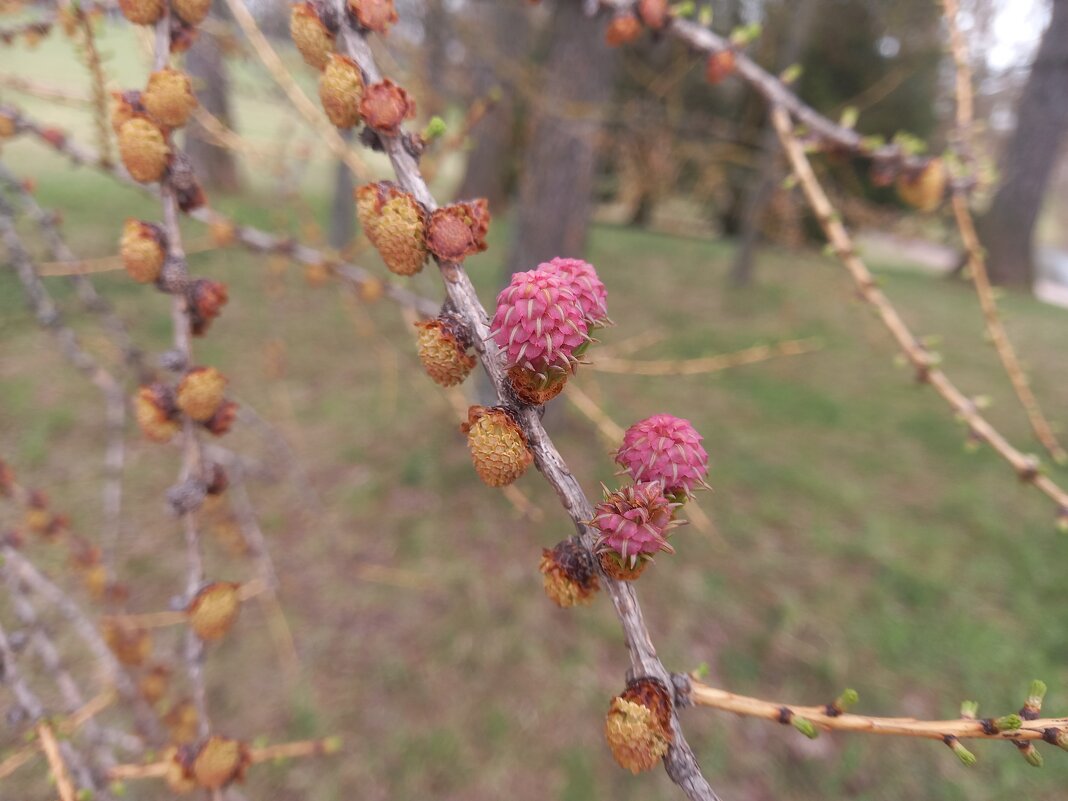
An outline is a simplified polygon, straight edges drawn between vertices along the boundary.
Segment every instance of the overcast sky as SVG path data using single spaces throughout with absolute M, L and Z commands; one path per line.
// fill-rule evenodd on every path
M 996 41 L 987 54 L 988 62 L 994 69 L 1001 70 L 1014 66 L 1029 63 L 1041 35 L 1048 20 L 1048 0 L 1004 0 L 996 19 L 995 28 Z

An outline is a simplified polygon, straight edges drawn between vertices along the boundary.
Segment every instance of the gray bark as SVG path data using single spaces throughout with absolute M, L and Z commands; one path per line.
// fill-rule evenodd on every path
M 988 266 L 991 279 L 994 283 L 1030 288 L 1034 280 L 1034 240 L 1036 224 L 1068 123 L 1068 0 L 1053 0 L 1051 21 L 1043 37 L 1029 77 L 1019 101 L 1016 128 L 1005 148 L 1000 169 L 1003 177 L 990 208 L 980 221 L 979 232 L 988 254 Z
M 331 247 L 340 251 L 349 245 L 355 235 L 355 203 L 353 195 L 354 185 L 353 176 L 347 164 L 339 159 L 335 166 L 334 192 L 331 206 L 328 236 L 328 241 Z M 346 142 L 351 142 L 353 137 L 352 129 L 340 132 Z
M 760 144 L 761 163 L 756 180 L 752 182 L 746 194 L 740 239 L 729 274 L 730 286 L 741 287 L 750 285 L 753 280 L 755 255 L 760 233 L 760 223 L 783 171 L 779 157 L 778 138 L 773 126 L 769 122 L 763 131 Z M 780 72 L 798 60 L 809 36 L 815 0 L 798 0 L 796 10 L 792 11 L 792 22 L 783 52 L 777 60 L 777 68 Z
M 508 75 L 494 64 L 494 55 L 510 54 L 511 58 L 522 59 L 529 49 L 532 13 L 518 3 L 490 3 L 477 5 L 477 24 L 478 32 L 490 40 L 488 47 L 472 40 L 464 43 L 471 55 L 472 100 L 484 99 L 492 93 L 496 96 L 493 106 L 473 128 L 473 146 L 469 155 L 464 177 L 456 194 L 458 198 L 485 197 L 494 212 L 502 210 L 508 202 L 513 181 L 516 144 L 516 123 L 519 106 L 516 89 Z
M 228 65 L 215 37 L 202 30 L 186 56 L 185 67 L 191 78 L 200 105 L 228 127 L 233 128 L 230 100 L 230 87 Z M 232 152 L 215 144 L 213 139 L 195 119 L 191 118 L 186 129 L 185 150 L 191 160 L 200 183 L 207 190 L 230 192 L 238 191 L 241 185 L 236 161 Z
M 555 255 L 578 256 L 583 252 L 586 240 L 603 107 L 610 98 L 616 70 L 616 52 L 604 44 L 603 20 L 587 18 L 576 0 L 560 0 L 552 7 L 545 81 L 539 96 L 530 142 L 524 156 L 513 238 L 507 265 L 509 272 L 530 269 Z

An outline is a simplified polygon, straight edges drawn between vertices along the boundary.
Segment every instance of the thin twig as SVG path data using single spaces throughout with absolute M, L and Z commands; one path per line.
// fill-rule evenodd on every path
M 59 745 L 51 728 L 46 722 L 40 722 L 37 727 L 37 731 L 43 751 L 49 764 L 61 801 L 75 801 L 75 789 L 68 773 L 63 759 L 59 752 Z
M 961 187 L 954 187 L 952 193 L 952 206 L 955 218 L 967 256 L 967 266 L 980 303 L 987 332 L 1018 399 L 1038 440 L 1057 463 L 1068 463 L 1068 454 L 1058 440 L 1034 393 L 1003 323 L 987 270 L 985 252 L 977 232 L 966 194 Z M 972 78 L 966 43 L 957 23 L 959 5 L 956 0 L 943 0 L 944 15 L 949 31 L 950 46 L 956 67 L 956 130 L 963 163 L 970 164 L 973 159 L 971 130 L 974 122 Z
M 794 133 L 789 115 L 784 107 L 774 107 L 771 116 L 794 173 L 835 254 L 850 273 L 856 284 L 860 298 L 873 307 L 904 355 L 915 370 L 918 380 L 931 386 L 967 425 L 972 436 L 989 444 L 1013 469 L 1020 480 L 1033 485 L 1058 505 L 1058 515 L 1068 514 L 1068 494 L 1054 481 L 1040 472 L 1037 458 L 1020 452 L 978 412 L 976 406 L 935 364 L 935 358 L 909 329 L 855 250 L 850 236 L 830 202 L 812 168 L 804 147 Z
M 17 550 L 7 545 L 0 545 L 0 556 L 4 561 L 31 590 L 56 607 L 71 625 L 74 632 L 82 641 L 126 703 L 130 704 L 140 729 L 151 743 L 162 742 L 163 736 L 156 716 L 141 696 L 135 682 L 118 661 L 105 642 L 95 624 L 89 618 L 78 603 L 47 577 Z
M 595 547 L 596 533 L 587 523 L 593 516 L 592 506 L 542 425 L 538 409 L 528 406 L 517 408 L 517 415 L 535 457 L 535 464 L 555 490 L 579 533 L 584 546 L 592 553 Z M 440 266 L 447 294 L 454 307 L 470 328 L 478 357 L 499 398 L 506 397 L 503 362 L 496 346 L 489 334 L 487 314 L 461 263 L 442 262 Z M 633 587 L 628 583 L 602 577 L 624 629 L 634 675 L 654 677 L 671 687 L 671 676 L 656 654 Z M 705 778 L 685 737 L 673 707 L 670 719 L 674 742 L 664 760 L 668 774 L 692 801 L 713 801 L 718 798 Z M 398 182 L 431 212 L 437 205 L 420 171 L 416 160 L 406 148 L 401 136 L 378 134 L 390 160 Z M 371 83 L 380 82 L 382 77 L 368 42 L 349 24 L 345 2 L 337 2 L 339 17 L 342 21 L 338 39 L 339 50 L 355 60 Z
M 97 147 L 103 163 L 108 164 L 112 163 L 111 142 L 111 129 L 109 124 L 107 82 L 100 54 L 97 48 L 93 22 L 88 12 L 77 3 L 72 3 L 67 10 L 76 15 L 82 35 L 82 46 L 85 65 L 91 79 L 93 115 L 97 138 Z
M 288 237 L 277 236 L 252 226 L 236 224 L 220 212 L 205 206 L 192 211 L 188 216 L 207 225 L 231 225 L 237 241 L 251 251 L 263 253 L 282 253 L 302 264 L 324 266 L 339 279 L 357 289 L 372 287 L 381 290 L 385 297 L 402 306 L 414 309 L 422 317 L 435 317 L 440 309 L 440 305 L 390 281 L 386 281 L 369 270 Z M 126 184 L 134 187 L 145 193 L 159 197 L 159 189 L 135 182 L 120 165 L 107 166 L 100 163 L 98 154 L 75 141 L 65 134 L 35 121 L 8 103 L 0 107 L 0 115 L 11 119 L 18 133 L 28 133 L 78 164 L 90 165 Z
M 964 739 L 1056 741 L 1057 734 L 1068 727 L 1068 717 L 1022 720 L 1020 728 L 1000 731 L 987 720 L 958 719 L 944 720 L 925 720 L 871 716 L 836 711 L 832 705 L 814 706 L 798 706 L 734 694 L 691 679 L 689 697 L 695 705 L 717 709 L 743 716 L 788 723 L 793 716 L 799 716 L 823 730 L 901 736 L 943 740 L 948 737 Z
M 634 360 L 599 356 L 587 366 L 593 371 L 631 375 L 660 376 L 700 375 L 713 373 L 740 366 L 762 362 L 779 357 L 800 355 L 817 351 L 823 347 L 822 341 L 816 338 L 786 341 L 770 345 L 760 345 L 729 353 L 697 358 L 673 360 Z
M 355 175 L 360 177 L 368 175 L 368 168 L 346 144 L 334 127 L 330 125 L 322 111 L 303 92 L 259 28 L 253 16 L 241 0 L 225 0 L 227 6 L 258 57 L 268 72 L 283 90 L 290 101 L 337 158 L 341 159 Z
M 248 759 L 251 764 L 258 764 L 277 760 L 334 754 L 338 752 L 341 743 L 335 738 L 324 738 L 317 740 L 300 741 L 249 748 Z M 162 761 L 143 764 L 131 764 L 117 765 L 109 772 L 109 777 L 114 780 L 134 780 L 156 778 L 163 778 L 169 771 L 171 763 Z
M 880 162 L 896 164 L 911 169 L 921 168 L 930 159 L 909 153 L 897 144 L 876 144 L 855 131 L 821 114 L 802 100 L 779 78 L 768 72 L 738 49 L 728 40 L 703 25 L 676 15 L 672 17 L 664 29 L 664 33 L 677 39 L 696 51 L 709 55 L 725 51 L 734 52 L 736 74 L 765 99 L 769 105 L 782 107 L 813 135 L 837 149 L 845 150 Z M 594 0 L 594 5 L 611 12 L 633 11 L 640 0 Z

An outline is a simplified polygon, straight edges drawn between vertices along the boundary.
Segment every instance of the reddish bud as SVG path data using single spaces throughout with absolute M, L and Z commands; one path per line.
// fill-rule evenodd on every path
M 633 42 L 641 35 L 642 25 L 636 16 L 630 13 L 624 13 L 614 17 L 608 26 L 605 36 L 606 43 L 610 46 L 616 47 Z
M 439 208 L 431 214 L 427 229 L 427 248 L 442 261 L 455 262 L 487 249 L 486 236 L 490 219 L 487 200 L 479 199 L 474 201 L 462 202 Z
M 348 9 L 362 28 L 381 34 L 385 34 L 389 27 L 397 21 L 398 16 L 394 6 L 394 0 L 348 0 Z
M 736 65 L 736 59 L 733 51 L 729 50 L 721 50 L 709 55 L 706 64 L 705 76 L 707 81 L 713 85 L 718 84 L 728 77 L 734 72 Z
M 359 105 L 359 111 L 368 126 L 380 133 L 393 136 L 398 133 L 404 120 L 414 116 L 415 104 L 406 91 L 391 81 L 387 79 L 367 87 Z
M 196 279 L 190 286 L 187 292 L 193 336 L 202 336 L 215 318 L 219 316 L 221 309 L 228 301 L 228 292 L 226 284 L 206 279 Z

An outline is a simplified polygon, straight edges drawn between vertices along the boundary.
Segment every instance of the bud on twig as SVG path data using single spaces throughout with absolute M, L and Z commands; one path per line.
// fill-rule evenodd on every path
M 1031 766 L 1039 768 L 1043 766 L 1044 761 L 1042 756 L 1033 743 L 1029 741 L 1018 740 L 1013 742 L 1018 748 L 1020 753 Z
M 1027 699 L 1019 714 L 1023 720 L 1034 720 L 1040 717 L 1042 705 L 1047 689 L 1046 684 L 1042 681 L 1037 679 L 1032 681 Z
M 947 735 L 943 738 L 943 742 L 948 746 L 964 765 L 970 767 L 975 765 L 977 760 L 973 753 L 968 750 L 959 740 L 955 735 Z

